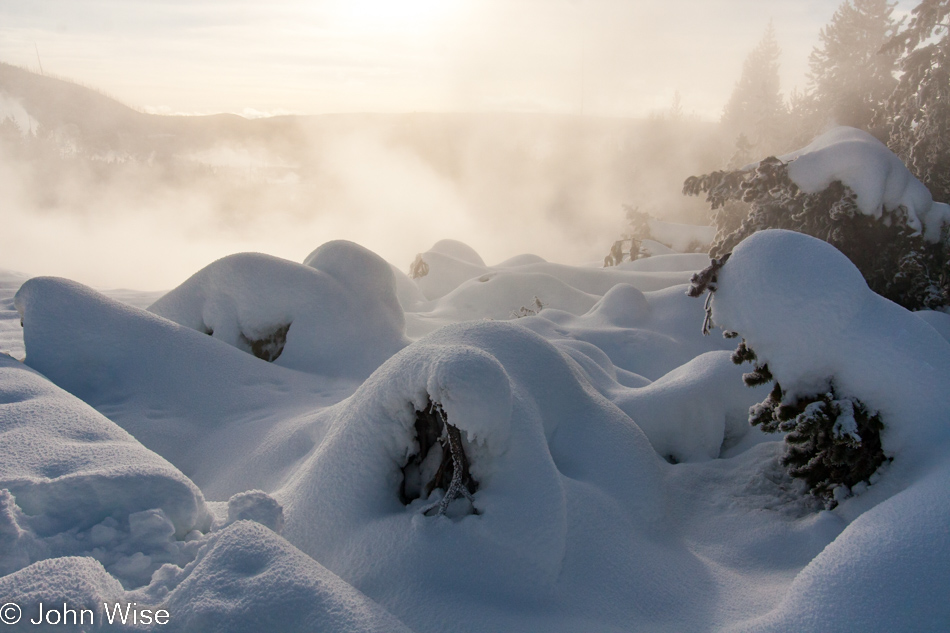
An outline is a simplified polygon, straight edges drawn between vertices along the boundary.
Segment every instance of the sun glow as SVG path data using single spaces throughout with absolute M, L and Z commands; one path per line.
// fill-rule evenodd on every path
M 374 29 L 395 30 L 420 30 L 430 28 L 446 20 L 457 11 L 460 1 L 456 0 L 340 0 L 335 3 L 334 10 L 340 20 L 350 26 Z

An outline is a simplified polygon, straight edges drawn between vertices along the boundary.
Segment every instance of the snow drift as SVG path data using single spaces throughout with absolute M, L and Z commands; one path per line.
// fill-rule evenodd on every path
M 0 355 L 0 434 L 4 449 L 0 454 L 0 572 L 9 573 L 40 559 L 73 555 L 94 556 L 116 577 L 132 587 L 147 583 L 153 571 L 165 562 L 183 564 L 189 560 L 185 538 L 196 531 L 208 531 L 212 517 L 200 490 L 178 470 L 86 404 L 50 384 L 47 380 L 9 357 Z
M 406 343 L 404 314 L 396 295 L 394 277 L 389 265 L 375 254 L 351 242 L 336 241 L 325 244 L 311 254 L 303 265 L 260 254 L 248 253 L 228 256 L 209 265 L 148 308 L 152 312 L 285 367 L 327 375 L 363 378 Z
M 831 511 L 822 511 L 781 467 L 782 439 L 747 426 L 745 414 L 767 389 L 747 389 L 729 355 L 736 341 L 702 336 L 703 302 L 685 296 L 685 280 L 707 261 L 696 255 L 667 255 L 605 269 L 556 265 L 526 254 L 492 267 L 460 242 L 444 242 L 423 254 L 429 273 L 413 280 L 351 243 L 329 243 L 299 264 L 248 254 L 218 261 L 156 303 L 153 314 L 64 279 L 38 278 L 22 283 L 14 302 L 22 320 L 27 364 L 0 356 L 0 427 L 8 457 L 0 460 L 0 602 L 132 603 L 171 611 L 171 623 L 150 630 L 505 631 L 708 631 L 891 630 L 909 622 L 936 629 L 945 620 L 946 502 L 950 345 L 938 332 L 943 314 L 910 313 L 872 294 L 848 261 L 828 245 L 797 234 L 765 230 L 742 243 L 721 271 L 711 310 L 716 323 L 740 333 L 792 395 L 824 388 L 828 380 L 881 412 L 890 464 Z M 446 487 L 430 486 L 452 450 L 448 427 L 455 429 L 474 486 L 436 513 Z M 289 322 L 283 349 L 270 363 L 255 357 L 241 340 L 261 341 Z M 421 420 L 438 406 L 443 437 L 426 437 Z M 512 316 L 537 295 L 542 305 Z

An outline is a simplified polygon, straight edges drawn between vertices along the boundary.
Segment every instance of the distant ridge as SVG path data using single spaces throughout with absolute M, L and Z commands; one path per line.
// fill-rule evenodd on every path
M 168 116 L 143 113 L 97 91 L 67 80 L 50 77 L 8 64 L 0 62 L 0 92 L 19 101 L 30 115 L 46 130 L 66 130 L 88 149 L 125 151 L 132 154 L 173 152 L 203 147 L 222 137 L 233 139 L 252 135 L 253 122 L 233 114 L 220 114 L 204 116 Z
M 598 207 L 618 208 L 621 202 L 638 205 L 645 201 L 660 214 L 676 209 L 675 222 L 706 214 L 706 204 L 700 199 L 684 199 L 680 193 L 686 176 L 715 170 L 723 164 L 723 140 L 717 123 L 659 117 L 639 119 L 522 112 L 465 112 L 347 113 L 279 116 L 249 119 L 231 113 L 200 116 L 143 113 L 89 87 L 0 62 L 0 93 L 21 104 L 45 134 L 51 133 L 60 157 L 148 166 L 150 177 L 164 179 L 178 187 L 211 173 L 231 180 L 263 182 L 272 178 L 286 195 L 272 204 L 311 213 L 347 179 L 337 173 L 342 169 L 355 169 L 367 178 L 367 187 L 395 187 L 392 181 L 381 185 L 372 171 L 399 176 L 407 166 L 422 165 L 420 180 L 428 184 L 434 177 L 455 188 L 476 208 L 520 207 L 526 198 L 545 208 L 552 221 Z M 255 196 L 234 188 L 229 180 L 220 203 L 228 208 L 255 209 L 261 204 Z M 62 165 L 39 165 L 44 178 L 55 180 L 53 169 L 73 169 Z M 129 182 L 133 189 L 142 185 L 139 180 Z M 140 178 L 128 170 L 125 176 Z

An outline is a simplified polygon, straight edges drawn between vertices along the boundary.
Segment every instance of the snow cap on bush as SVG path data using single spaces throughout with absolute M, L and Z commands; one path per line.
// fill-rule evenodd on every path
M 831 379 L 838 395 L 858 398 L 880 414 L 886 427 L 882 436 L 886 453 L 891 456 L 906 448 L 932 455 L 931 446 L 950 438 L 947 412 L 950 408 L 950 344 L 921 318 L 871 291 L 854 265 L 831 245 L 810 236 L 783 230 L 766 230 L 755 233 L 739 244 L 718 274 L 718 287 L 711 302 L 713 322 L 724 329 L 738 332 L 755 353 L 758 365 L 766 365 L 785 392 L 785 402 L 795 398 L 827 392 Z
M 890 212 L 902 207 L 907 211 L 907 224 L 931 242 L 936 242 L 940 237 L 942 224 L 950 222 L 950 206 L 933 201 L 930 191 L 912 175 L 900 159 L 882 143 L 867 132 L 849 127 L 839 126 L 821 135 L 806 147 L 780 158 L 788 164 L 788 177 L 806 193 L 816 193 L 825 189 L 835 181 L 840 181 L 857 194 L 857 206 L 863 214 L 880 218 L 885 210 Z

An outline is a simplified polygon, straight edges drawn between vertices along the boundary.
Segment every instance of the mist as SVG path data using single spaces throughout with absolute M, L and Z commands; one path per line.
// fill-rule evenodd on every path
M 0 147 L 0 186 L 5 192 L 5 240 L 0 266 L 29 274 L 66 276 L 97 287 L 128 287 L 146 290 L 170 289 L 210 262 L 233 252 L 258 251 L 298 261 L 326 240 L 349 239 L 374 251 L 404 271 L 416 255 L 446 237 L 469 243 L 491 264 L 525 252 L 563 263 L 600 262 L 623 228 L 622 203 L 674 221 L 704 222 L 704 205 L 678 193 L 684 178 L 723 161 L 716 126 L 680 117 L 657 116 L 642 120 L 529 113 L 501 114 L 360 114 L 261 118 L 160 116 L 139 113 L 74 84 L 39 76 L 7 66 L 4 77 L 21 95 L 4 97 L 5 132 Z M 71 99 L 56 98 L 63 91 L 78 91 Z
M 684 0 L 666 3 L 413 0 L 395 6 L 370 0 L 303 2 L 289 0 L 263 5 L 234 0 L 178 3 L 43 0 L 0 10 L 0 119 L 5 125 L 0 145 L 0 182 L 5 231 L 0 266 L 33 275 L 62 275 L 99 287 L 171 288 L 217 257 L 240 251 L 261 251 L 296 261 L 329 239 L 349 239 L 371 249 L 402 270 L 440 238 L 468 242 L 490 263 L 528 252 L 562 263 L 599 262 L 624 229 L 623 204 L 675 222 L 708 223 L 703 201 L 679 194 L 685 177 L 723 167 L 735 149 L 717 122 L 747 54 L 772 18 L 783 50 L 782 83 L 785 92 L 803 83 L 806 56 L 838 1 L 697 3 Z

